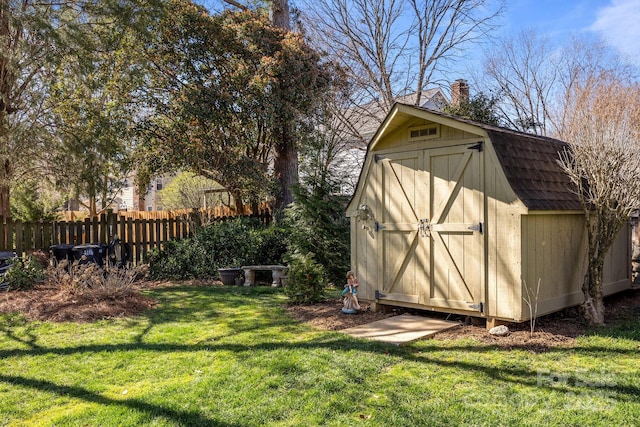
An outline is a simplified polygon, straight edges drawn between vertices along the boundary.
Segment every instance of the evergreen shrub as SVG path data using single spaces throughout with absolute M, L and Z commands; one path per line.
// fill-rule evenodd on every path
M 325 271 L 322 265 L 316 262 L 314 254 L 307 252 L 290 254 L 289 258 L 290 262 L 289 265 L 287 285 L 284 289 L 291 303 L 312 303 L 322 300 L 324 296 L 325 284 Z
M 265 226 L 254 218 L 239 217 L 228 221 L 213 223 L 199 230 L 190 238 L 166 242 L 161 250 L 155 249 L 148 253 L 146 260 L 149 264 L 149 274 L 152 279 L 209 279 L 218 278 L 218 268 L 229 268 L 255 264 L 281 264 L 286 250 L 286 232 L 274 226 Z
M 5 282 L 9 287 L 9 289 L 20 290 L 26 290 L 31 288 L 37 284 L 43 282 L 46 277 L 46 272 L 45 268 L 36 256 L 29 256 L 25 259 L 17 258 L 13 258 L 9 260 L 11 266 L 0 280 Z

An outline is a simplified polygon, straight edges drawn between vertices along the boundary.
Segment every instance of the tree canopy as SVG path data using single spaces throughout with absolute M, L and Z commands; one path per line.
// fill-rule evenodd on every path
M 0 0 L 0 216 L 9 216 L 9 195 L 11 186 L 24 177 L 43 178 L 54 175 L 57 181 L 67 183 L 73 178 L 75 188 L 96 201 L 95 178 L 104 175 L 99 169 L 107 168 L 103 173 L 114 174 L 124 163 L 121 151 L 113 147 L 113 141 L 122 142 L 122 131 L 132 119 L 130 111 L 122 108 L 127 102 L 115 98 L 124 94 L 134 73 L 132 57 L 135 49 L 116 47 L 132 40 L 131 35 L 121 40 L 125 32 L 143 32 L 147 16 L 157 16 L 160 10 L 155 0 L 140 2 L 136 0 L 76 0 L 64 1 Z M 111 141 L 105 141 L 105 133 L 111 133 Z M 92 168 L 94 173 L 86 173 L 87 168 Z
M 68 53 L 55 69 L 51 81 L 50 93 L 47 101 L 51 126 L 56 131 L 50 136 L 49 145 L 52 149 L 47 156 L 46 169 L 55 179 L 56 186 L 65 194 L 75 199 L 87 198 L 86 206 L 91 216 L 110 205 L 131 169 L 132 142 L 136 111 L 134 94 L 142 84 L 142 75 L 135 47 L 135 34 L 128 28 L 104 22 L 91 31 L 85 33 L 82 41 L 84 48 Z M 102 16 L 93 16 L 94 21 L 104 20 Z
M 277 119 L 296 124 L 292 129 L 296 136 L 311 132 L 322 96 L 332 84 L 333 77 L 330 64 L 323 63 L 320 56 L 307 45 L 301 35 L 274 28 L 265 17 L 247 11 L 239 12 L 226 11 L 212 16 L 204 9 L 186 1 L 174 0 L 169 3 L 170 10 L 166 19 L 158 22 L 157 35 L 147 49 L 148 58 L 154 65 L 150 78 L 149 113 L 144 123 L 146 132 L 139 148 L 139 157 L 146 170 L 142 178 L 161 172 L 189 170 L 221 183 L 234 195 L 236 203 L 253 202 L 273 193 L 273 177 L 269 173 L 269 165 L 281 136 L 277 134 Z
M 487 95 L 481 92 L 480 92 L 467 101 L 462 102 L 457 105 L 451 104 L 446 106 L 441 110 L 445 113 L 457 116 L 478 122 L 495 126 L 499 126 L 501 124 L 500 119 L 496 111 L 498 101 L 496 97 Z

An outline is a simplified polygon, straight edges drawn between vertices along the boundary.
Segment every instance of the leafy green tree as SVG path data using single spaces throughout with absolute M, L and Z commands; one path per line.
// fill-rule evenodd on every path
M 142 85 L 143 73 L 135 50 L 136 35 L 128 28 L 87 13 L 97 23 L 91 31 L 86 32 L 78 50 L 68 54 L 56 69 L 49 99 L 52 123 L 55 129 L 55 150 L 47 159 L 49 169 L 57 178 L 57 186 L 68 191 L 71 196 L 80 200 L 86 199 L 85 206 L 93 216 L 111 204 L 131 168 L 130 159 L 136 110 L 134 95 Z
M 442 109 L 442 112 L 471 120 L 489 125 L 498 126 L 500 125 L 500 119 L 497 113 L 497 107 L 498 99 L 480 92 L 468 101 L 455 105 L 451 104 L 446 106 Z
M 58 42 L 55 36 L 65 22 L 60 8 L 53 7 L 53 1 L 9 0 L 0 0 L 0 216 L 10 217 L 10 189 L 18 172 L 32 161 L 37 151 L 38 135 L 44 129 L 38 118 L 42 115 L 42 103 L 46 93 L 49 64 L 56 59 L 53 46 Z
M 247 201 L 252 203 L 274 194 L 274 182 L 279 178 L 270 174 L 276 146 L 283 141 L 279 125 L 285 119 L 298 144 L 300 135 L 313 131 L 313 121 L 321 96 L 332 81 L 331 68 L 321 62 L 320 56 L 308 47 L 301 36 L 272 27 L 266 17 L 249 12 L 226 12 L 212 16 L 204 9 L 184 0 L 169 1 L 170 18 L 158 24 L 157 37 L 150 46 L 149 54 L 157 69 L 151 76 L 153 93 L 149 107 L 152 112 L 146 123 L 147 137 L 140 143 L 139 154 L 146 171 L 140 175 L 143 180 L 155 174 L 183 170 L 189 170 L 218 182 L 230 191 L 239 209 Z
M 95 118 L 99 104 L 95 102 L 99 89 L 93 88 L 80 94 L 79 86 L 98 83 L 100 76 L 95 75 L 91 63 L 105 64 L 103 56 L 109 52 L 108 46 L 120 40 L 123 33 L 115 28 L 139 32 L 149 27 L 148 20 L 158 16 L 157 0 L 142 2 L 135 0 L 72 0 L 66 1 L 0 0 L 0 216 L 10 216 L 9 199 L 10 189 L 18 176 L 42 177 L 57 172 L 46 169 L 51 165 L 67 165 L 61 161 L 71 157 L 61 155 L 58 151 L 79 152 L 77 135 L 82 127 L 77 124 L 83 121 L 99 122 Z M 100 114 L 113 116 L 112 100 L 102 104 L 107 112 Z M 126 73 L 114 76 L 111 85 L 123 84 L 114 78 L 133 74 L 134 68 L 129 68 Z M 86 107 L 89 91 L 94 98 L 93 114 Z M 82 105 L 74 112 L 60 113 L 72 109 L 75 99 Z M 59 180 L 66 183 L 79 175 L 66 175 Z M 75 168 L 85 165 L 83 159 L 76 156 Z M 65 81 L 65 94 L 60 97 L 61 79 Z M 54 105 L 57 109 L 57 121 L 51 120 Z M 55 106 L 53 101 L 66 101 L 66 105 Z M 58 91 L 56 99 L 52 98 L 51 88 Z M 83 132 L 91 133 L 101 124 Z M 110 119 L 110 124 L 118 128 L 119 124 Z M 119 54 L 134 52 L 124 48 Z M 105 162 L 87 162 L 94 166 Z M 75 149 L 64 144 L 76 145 Z M 80 114 L 88 114 L 83 119 Z M 104 181 L 99 187 L 104 188 Z
M 32 179 L 27 179 L 16 185 L 11 193 L 11 214 L 12 218 L 24 221 L 51 221 L 58 218 L 58 210 L 64 202 L 63 198 L 54 191 L 47 189 L 41 182 L 37 182 Z
M 164 188 L 160 192 L 163 207 L 166 209 L 186 209 L 201 208 L 205 207 L 205 203 L 208 205 L 213 205 L 223 200 L 219 194 L 207 195 L 204 191 L 214 189 L 225 190 L 220 184 L 212 180 L 194 174 L 190 172 L 183 172 L 177 176 Z

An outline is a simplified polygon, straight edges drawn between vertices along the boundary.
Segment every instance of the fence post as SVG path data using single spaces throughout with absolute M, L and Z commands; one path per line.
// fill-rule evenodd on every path
M 7 238 L 7 230 L 6 223 L 4 217 L 0 216 L 0 250 L 3 251 L 8 251 Z
M 188 218 L 187 216 L 183 216 L 181 223 L 181 229 L 180 238 L 185 239 L 183 238 L 187 238 L 189 234 L 188 233 L 189 229 L 188 228 Z
M 21 257 L 23 253 L 24 249 L 24 227 L 22 221 L 14 221 L 15 231 L 15 251 L 17 256 Z
M 121 240 L 125 242 L 127 242 L 126 237 L 127 239 L 126 232 L 126 219 L 123 215 L 118 217 L 118 222 L 117 226 L 116 233 Z
M 118 215 L 112 211 L 108 211 L 104 221 L 104 225 L 105 229 L 103 238 L 103 242 L 108 243 L 113 239 L 113 236 L 118 234 L 117 226 L 118 224 Z
M 146 256 L 148 249 L 148 243 L 149 243 L 148 239 L 149 219 L 140 220 L 140 232 L 141 250 L 141 254 L 140 259 L 143 260 Z
M 69 244 L 73 244 L 71 236 L 69 221 L 61 221 L 60 223 L 59 221 L 60 233 L 60 243 Z
M 99 217 L 94 219 L 99 226 L 96 227 L 95 237 L 95 241 L 102 243 L 108 242 L 109 236 L 109 229 L 107 220 L 108 216 L 105 212 L 102 212 Z
M 173 240 L 175 237 L 175 229 L 176 219 L 175 217 L 173 218 L 168 219 L 168 240 Z
M 141 258 L 141 229 L 140 224 L 141 220 L 139 219 L 135 219 L 134 222 L 134 226 L 135 256 L 135 261 L 137 265 L 140 262 Z
M 148 232 L 148 246 L 147 250 L 149 250 L 156 246 L 155 245 L 155 244 L 157 236 L 156 225 L 159 221 L 159 219 L 152 219 L 148 220 L 147 228 Z
M 163 221 L 162 219 L 158 219 L 156 220 L 155 221 L 154 227 L 155 239 L 155 247 L 159 249 L 160 249 L 162 241 L 162 227 Z
M 43 223 L 40 221 L 33 221 L 32 226 L 32 232 L 33 230 L 31 246 L 33 251 L 37 250 L 43 246 L 43 232 L 42 234 Z

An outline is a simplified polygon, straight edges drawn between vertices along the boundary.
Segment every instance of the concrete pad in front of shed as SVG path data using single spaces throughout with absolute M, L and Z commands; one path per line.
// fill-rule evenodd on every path
M 363 338 L 399 345 L 411 342 L 416 340 L 433 336 L 438 332 L 458 326 L 458 322 L 407 314 L 404 314 L 342 330 L 342 332 L 354 337 Z

